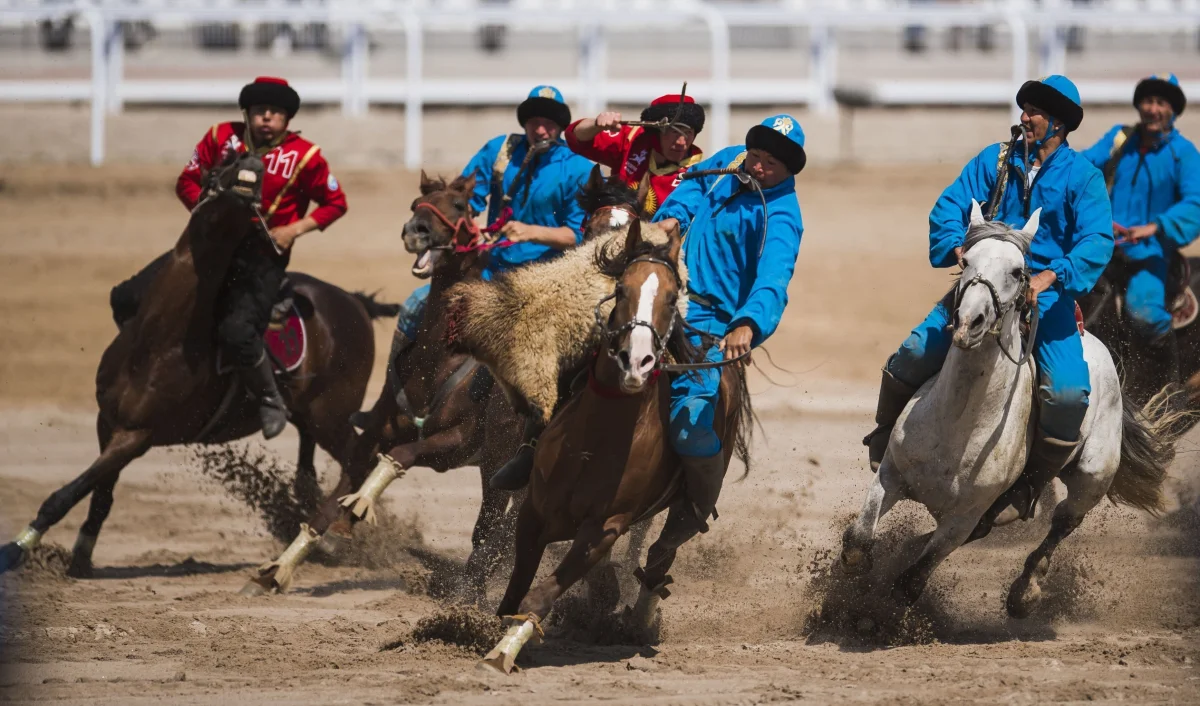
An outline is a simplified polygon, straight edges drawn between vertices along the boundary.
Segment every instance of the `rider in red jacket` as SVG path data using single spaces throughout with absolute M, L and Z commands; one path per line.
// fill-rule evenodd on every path
M 565 133 L 568 146 L 578 154 L 608 167 L 638 193 L 639 202 L 647 216 L 652 215 L 680 183 L 686 170 L 703 159 L 702 151 L 693 144 L 696 136 L 703 128 L 705 117 L 704 109 L 690 97 L 673 94 L 658 97 L 640 114 L 641 121 L 652 122 L 665 118 L 674 122 L 661 128 L 620 125 L 623 116 L 617 112 L 605 112 L 592 119 L 579 120 L 569 126 Z
M 235 250 L 218 303 L 216 336 L 225 362 L 237 370 L 246 388 L 259 400 L 264 437 L 273 438 L 287 425 L 286 407 L 278 391 L 271 362 L 267 358 L 262 338 L 269 322 L 271 309 L 283 284 L 291 248 L 297 238 L 315 229 L 323 230 L 347 212 L 346 197 L 317 146 L 286 128 L 301 106 L 298 94 L 282 78 L 260 77 L 242 89 L 239 100 L 245 122 L 220 123 L 207 130 L 175 184 L 177 195 L 190 212 L 201 198 L 203 175 L 217 165 L 227 151 L 253 152 L 262 158 L 264 166 L 261 208 L 274 246 L 264 238 L 246 240 Z M 118 326 L 136 313 L 142 294 L 170 252 L 113 290 L 111 300 Z M 313 201 L 318 207 L 310 214 L 306 213 Z

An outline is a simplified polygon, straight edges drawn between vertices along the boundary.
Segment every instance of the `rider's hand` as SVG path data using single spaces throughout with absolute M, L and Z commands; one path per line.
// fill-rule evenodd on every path
M 1114 239 L 1118 241 L 1123 241 L 1128 239 L 1129 229 L 1115 222 L 1113 224 L 1113 229 Z
M 724 339 L 719 343 L 719 350 L 724 351 L 724 360 L 731 360 L 750 352 L 753 335 L 753 331 L 749 325 L 740 325 L 728 333 Z M 744 362 L 749 363 L 751 358 L 747 355 Z
M 1128 241 L 1135 242 L 1151 238 L 1158 234 L 1158 223 L 1150 223 L 1150 224 L 1135 226 L 1125 229 L 1125 237 Z
M 516 221 L 510 220 L 501 227 L 497 234 L 500 238 L 504 238 L 514 243 L 533 241 L 535 234 L 535 228 L 526 224 Z
M 606 111 L 598 115 L 595 120 L 596 126 L 602 130 L 618 130 L 620 127 L 619 123 L 622 119 L 621 113 L 614 111 Z
M 270 237 L 282 251 L 286 251 L 290 249 L 296 239 L 306 231 L 301 220 L 290 224 L 273 228 L 270 231 Z
M 1051 270 L 1046 270 L 1032 277 L 1029 284 L 1028 299 L 1030 306 L 1036 306 L 1037 300 L 1039 294 L 1048 290 L 1057 281 L 1057 275 Z

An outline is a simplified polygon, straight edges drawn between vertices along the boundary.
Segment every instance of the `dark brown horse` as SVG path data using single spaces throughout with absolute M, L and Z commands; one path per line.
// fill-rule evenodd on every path
M 1148 339 L 1136 331 L 1131 324 L 1124 299 L 1129 280 L 1136 270 L 1137 263 L 1129 260 L 1118 247 L 1105 272 L 1091 293 L 1080 299 L 1079 304 L 1084 314 L 1086 328 L 1102 340 L 1112 353 L 1122 375 L 1122 391 L 1140 408 L 1172 382 L 1165 366 L 1152 350 Z M 1175 331 L 1179 355 L 1180 380 L 1184 383 L 1187 410 L 1193 413 L 1181 416 L 1180 427 L 1173 430 L 1181 434 L 1200 421 L 1200 320 Z M 1173 287 L 1168 287 L 1168 301 L 1179 293 L 1171 290 L 1181 286 L 1190 287 L 1193 292 L 1200 292 L 1200 258 L 1188 258 L 1190 273 L 1186 282 L 1180 281 Z M 1172 278 L 1184 263 L 1180 260 L 1171 266 Z
M 97 372 L 99 456 L 83 474 L 51 495 L 41 507 L 34 521 L 15 541 L 0 548 L 0 572 L 18 565 L 46 531 L 90 493 L 93 499 L 75 545 L 70 574 L 85 577 L 91 575 L 93 546 L 113 503 L 113 490 L 124 467 L 153 447 L 190 443 L 222 443 L 252 435 L 261 430 L 257 406 L 232 375 L 217 373 L 214 308 L 233 254 L 242 239 L 267 237 L 256 217 L 263 167 L 257 156 L 231 154 L 206 177 L 207 195 L 195 209 L 168 260 L 153 279 L 138 311 L 103 353 Z M 351 475 L 361 479 L 371 467 L 371 457 L 354 457 L 355 434 L 347 418 L 361 403 L 373 363 L 374 339 L 367 299 L 303 274 L 290 274 L 296 301 L 308 334 L 308 351 L 299 369 L 281 378 L 281 388 L 302 440 L 297 485 L 316 488 L 312 457 L 315 445 L 321 446 Z M 336 503 L 325 512 L 336 514 Z
M 265 566 L 244 590 L 249 593 L 285 589 L 294 571 L 323 531 L 331 547 L 347 542 L 354 522 L 373 518 L 375 505 L 386 486 L 413 466 L 429 467 L 439 472 L 474 464 L 481 468 L 482 502 L 472 537 L 473 548 L 466 567 L 465 597 L 482 601 L 487 576 L 495 570 L 511 540 L 516 512 L 506 511 L 514 494 L 489 488 L 487 480 L 513 454 L 519 442 L 520 424 L 487 369 L 469 356 L 447 350 L 444 292 L 456 283 L 481 277 L 486 246 L 472 220 L 469 204 L 475 178 L 459 178 L 448 184 L 421 175 L 421 196 L 412 203 L 414 214 L 402 230 L 406 249 L 417 256 L 421 271 L 432 271 L 431 293 L 414 343 L 390 361 L 386 386 L 365 420 L 359 443 L 362 453 L 381 459 L 366 481 L 349 486 L 339 485 L 328 500 L 342 499 L 344 508 L 331 525 L 303 528 L 299 538 L 279 560 Z
M 690 511 L 681 486 L 680 460 L 669 440 L 670 383 L 660 372 L 667 352 L 677 364 L 702 360 L 684 334 L 677 307 L 678 297 L 685 295 L 678 264 L 681 241 L 676 229 L 665 246 L 654 246 L 642 240 L 642 223 L 631 223 L 624 249 L 614 260 L 599 262 L 600 269 L 620 273 L 612 312 L 605 324 L 605 340 L 590 372 L 588 383 L 556 414 L 539 440 L 530 487 L 517 519 L 515 567 L 498 613 L 510 621 L 509 633 L 481 664 L 508 673 L 522 645 L 537 632 L 558 597 L 606 558 L 616 540 L 632 526 L 670 508 L 663 533 L 650 550 L 646 569 L 637 573 L 642 586 L 635 609 L 629 615 L 635 630 L 652 632 L 658 601 L 667 595 L 668 573 L 678 547 L 691 536 L 674 531 Z M 741 366 L 726 366 L 722 373 L 715 429 L 724 442 L 726 467 L 734 452 L 746 461 L 751 410 Z M 619 361 L 628 360 L 634 331 L 640 327 L 651 327 L 657 351 L 649 377 L 634 373 Z M 568 552 L 552 575 L 530 591 L 547 543 L 573 540 Z M 648 320 L 644 320 L 645 302 L 638 304 L 644 281 L 656 274 L 658 283 Z

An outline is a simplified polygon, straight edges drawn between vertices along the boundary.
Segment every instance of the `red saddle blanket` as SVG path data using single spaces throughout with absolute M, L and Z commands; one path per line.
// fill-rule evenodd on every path
M 291 372 L 300 367 L 304 360 L 307 348 L 307 335 L 305 325 L 298 309 L 293 303 L 287 310 L 286 316 L 277 310 L 272 312 L 272 319 L 264 335 L 264 343 L 275 368 L 278 372 Z M 229 368 L 223 363 L 221 351 L 217 352 L 217 368 L 219 372 L 227 372 Z

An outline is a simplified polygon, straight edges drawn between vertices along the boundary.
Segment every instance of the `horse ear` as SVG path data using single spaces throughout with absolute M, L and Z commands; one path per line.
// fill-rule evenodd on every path
M 978 225 L 986 222 L 981 206 L 973 197 L 971 201 L 970 218 L 970 225 Z
M 419 188 L 422 195 L 427 195 L 437 190 L 437 182 L 429 178 L 424 170 L 421 170 Z
M 625 254 L 627 262 L 632 259 L 638 247 L 642 243 L 641 220 L 634 220 L 631 224 L 628 231 L 625 244 Z
M 1041 208 L 1037 208 L 1031 215 L 1029 219 L 1021 231 L 1029 236 L 1030 240 L 1036 235 L 1040 225 L 1040 216 Z
M 585 189 L 590 192 L 594 192 L 600 190 L 603 186 L 605 181 L 602 174 L 600 166 L 596 163 L 591 170 Z
M 474 189 L 478 179 L 473 172 L 470 177 L 459 177 L 450 185 L 455 190 L 471 193 Z
M 668 261 L 674 263 L 678 263 L 682 244 L 682 240 L 680 226 L 677 224 L 667 229 L 668 245 Z

